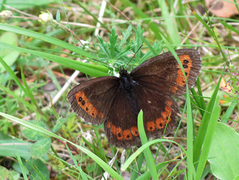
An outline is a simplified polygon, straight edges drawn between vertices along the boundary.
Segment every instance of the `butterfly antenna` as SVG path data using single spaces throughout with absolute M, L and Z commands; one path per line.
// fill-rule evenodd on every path
M 127 67 L 129 65 L 130 61 L 134 58 L 135 58 L 136 53 L 141 49 L 143 45 L 141 45 L 135 53 L 134 55 L 127 64 Z

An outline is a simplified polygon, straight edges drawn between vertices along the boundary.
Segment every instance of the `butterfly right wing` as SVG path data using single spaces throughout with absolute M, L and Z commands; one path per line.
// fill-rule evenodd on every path
M 131 76 L 133 76 L 133 80 L 137 81 L 140 85 L 166 93 L 170 95 L 177 96 L 185 94 L 186 90 L 186 82 L 182 70 L 179 65 L 175 58 L 171 52 L 167 52 L 150 59 L 141 64 L 137 67 L 131 72 Z M 193 49 L 180 49 L 175 51 L 177 54 L 183 66 L 188 81 L 189 89 L 194 85 L 198 75 L 201 68 L 201 62 L 200 55 L 198 51 Z
M 169 95 L 168 94 L 145 87 L 138 84 L 133 89 L 139 109 L 143 109 L 143 118 L 144 126 L 147 137 L 151 137 L 160 138 L 165 130 L 165 134 L 167 134 L 172 131 L 175 127 L 177 123 L 177 121 L 176 121 L 179 117 L 180 110 L 175 100 Z

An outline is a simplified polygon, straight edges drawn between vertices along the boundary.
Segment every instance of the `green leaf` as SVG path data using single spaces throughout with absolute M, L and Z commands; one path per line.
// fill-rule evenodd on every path
M 56 14 L 56 20 L 59 24 L 61 19 L 60 15 L 60 11 L 58 10 Z
M 234 180 L 239 180 L 239 175 L 233 179 Z
M 23 135 L 28 139 L 35 141 L 39 140 L 46 137 L 47 136 L 43 134 L 29 128 L 24 128 L 22 131 Z M 32 120 L 30 121 L 28 121 L 28 122 L 41 127 L 45 129 L 47 129 L 45 125 L 42 121 Z
M 227 125 L 223 123 L 217 123 L 212 142 L 208 157 L 208 161 L 210 162 L 211 170 L 211 171 L 216 178 L 224 180 L 227 180 L 236 178 L 239 174 L 238 161 L 239 163 L 239 136 L 237 132 L 233 129 Z
M 30 160 L 23 163 L 27 169 L 30 173 L 32 178 L 30 178 L 36 180 L 39 179 L 49 180 L 50 176 L 49 173 L 49 169 L 48 171 L 47 167 L 41 160 L 37 159 L 30 159 Z
M 4 156 L 5 157 L 7 156 L 12 157 L 16 157 L 16 149 L 21 157 L 25 159 L 30 159 L 30 153 L 29 148 L 30 150 L 31 143 L 25 143 L 24 141 L 9 139 L 7 140 L 0 140 L 0 156 Z
M 31 146 L 31 154 L 33 158 L 39 158 L 46 154 L 49 150 L 51 146 L 51 138 L 48 137 L 48 138 L 41 139 L 39 140 Z
M 139 48 L 140 48 L 143 43 L 142 36 L 143 38 L 143 28 L 142 30 L 141 25 L 140 22 L 137 26 L 137 33 L 135 33 L 135 41 L 136 45 L 134 51 L 136 54 L 135 53 L 135 58 L 138 62 L 140 59 L 141 54 L 140 51 L 137 53 L 136 53 Z
M 118 36 L 115 31 L 115 30 L 114 26 L 112 29 L 112 33 L 107 36 L 109 36 L 110 46 L 109 45 L 110 51 L 110 58 L 112 59 L 115 55 L 115 51 L 117 42 L 117 38 Z
M 0 52 L 0 56 L 5 62 L 8 66 L 11 66 L 17 59 L 20 53 L 16 51 L 13 50 L 3 49 Z M 15 33 L 9 32 L 5 32 L 5 34 L 4 32 L 0 38 L 0 43 L 5 43 L 17 46 L 18 38 L 17 40 L 17 35 Z M 0 64 L 0 73 L 2 73 L 6 70 L 2 64 Z
M 58 120 L 57 121 L 55 125 L 52 129 L 52 132 L 55 133 L 61 128 L 67 119 L 65 118 L 61 118 Z
M 100 48 L 109 59 L 111 59 L 109 50 L 108 49 L 107 45 L 100 36 L 97 35 L 97 40 L 99 41 L 98 45 Z
M 1 179 L 3 180 L 7 179 L 5 180 L 14 180 L 14 179 L 11 173 L 10 174 L 10 170 L 9 172 L 5 167 L 1 166 L 0 165 L 0 169 Z
M 122 32 L 123 36 L 123 39 L 120 41 L 119 46 L 121 46 L 125 45 L 127 40 L 130 36 L 132 32 L 132 27 L 133 26 L 129 25 L 126 31 Z

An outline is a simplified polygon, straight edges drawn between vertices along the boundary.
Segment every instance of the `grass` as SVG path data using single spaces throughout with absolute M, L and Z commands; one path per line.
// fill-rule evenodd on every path
M 98 14 L 102 7 L 98 1 L 91 1 L 79 2 L 71 4 L 69 2 L 49 4 L 43 0 L 41 4 L 24 7 L 24 4 L 8 4 L 14 14 L 11 20 L 0 24 L 1 35 L 0 40 L 0 148 L 0 170 L 4 178 L 15 179 L 26 179 L 30 177 L 36 179 L 49 179 L 55 177 L 59 179 L 111 179 L 126 179 L 127 175 L 132 179 L 234 179 L 238 174 L 238 140 L 238 106 L 239 79 L 237 39 L 239 34 L 237 26 L 238 21 L 236 17 L 226 18 L 217 18 L 210 14 L 200 15 L 181 1 L 174 5 L 172 1 L 162 1 L 134 3 L 127 0 L 122 0 L 112 4 L 107 4 L 104 14 L 100 34 L 94 35 Z M 122 66 L 131 70 L 149 58 L 155 56 L 164 51 L 172 51 L 172 54 L 176 48 L 199 48 L 202 58 L 202 68 L 195 86 L 192 90 L 187 89 L 186 96 L 177 98 L 181 111 L 181 118 L 175 131 L 161 139 L 146 139 L 141 112 L 138 118 L 140 135 L 142 146 L 124 150 L 109 145 L 102 130 L 104 126 L 92 126 L 85 123 L 70 110 L 66 98 L 67 93 L 71 88 L 67 82 L 74 69 L 86 74 L 87 78 L 113 75 L 117 74 Z M 42 23 L 38 21 L 40 12 L 47 10 L 56 16 L 57 21 Z M 79 45 L 79 38 L 89 43 Z M 50 80 L 54 86 L 52 91 L 46 91 L 51 85 Z M 189 4 L 195 8 L 199 2 L 193 2 Z M 141 45 L 144 45 L 135 55 L 133 59 L 131 58 Z M 77 80 L 84 80 L 83 75 L 79 75 Z M 76 23 L 85 23 L 83 27 Z M 225 81 L 226 85 L 222 85 L 221 81 Z M 224 174 L 219 169 L 224 169 Z M 70 25 L 65 25 L 68 21 Z

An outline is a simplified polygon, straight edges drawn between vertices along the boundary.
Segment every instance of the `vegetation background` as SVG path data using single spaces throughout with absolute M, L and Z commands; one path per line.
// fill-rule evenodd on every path
M 173 1 L 169 0 L 153 1 L 132 1 L 126 0 L 98 1 L 75 1 L 43 0 L 39 1 L 23 0 L 11 1 L 6 0 L 1 3 L 0 44 L 0 168 L 1 179 L 228 179 L 239 179 L 239 143 L 238 128 L 239 70 L 238 43 L 239 39 L 238 4 L 237 0 L 227 1 Z M 110 146 L 103 132 L 103 126 L 92 126 L 86 123 L 70 111 L 66 96 L 68 91 L 76 84 L 90 78 L 117 74 L 121 66 L 126 66 L 130 70 L 149 58 L 166 51 L 172 51 L 178 48 L 194 48 L 199 50 L 202 58 L 202 68 L 195 86 L 184 97 L 176 98 L 182 113 L 176 130 L 162 139 L 148 140 L 143 132 L 141 133 L 142 147 L 135 147 L 125 150 Z M 141 113 L 138 119 L 142 124 Z M 134 53 L 143 45 L 139 52 Z

